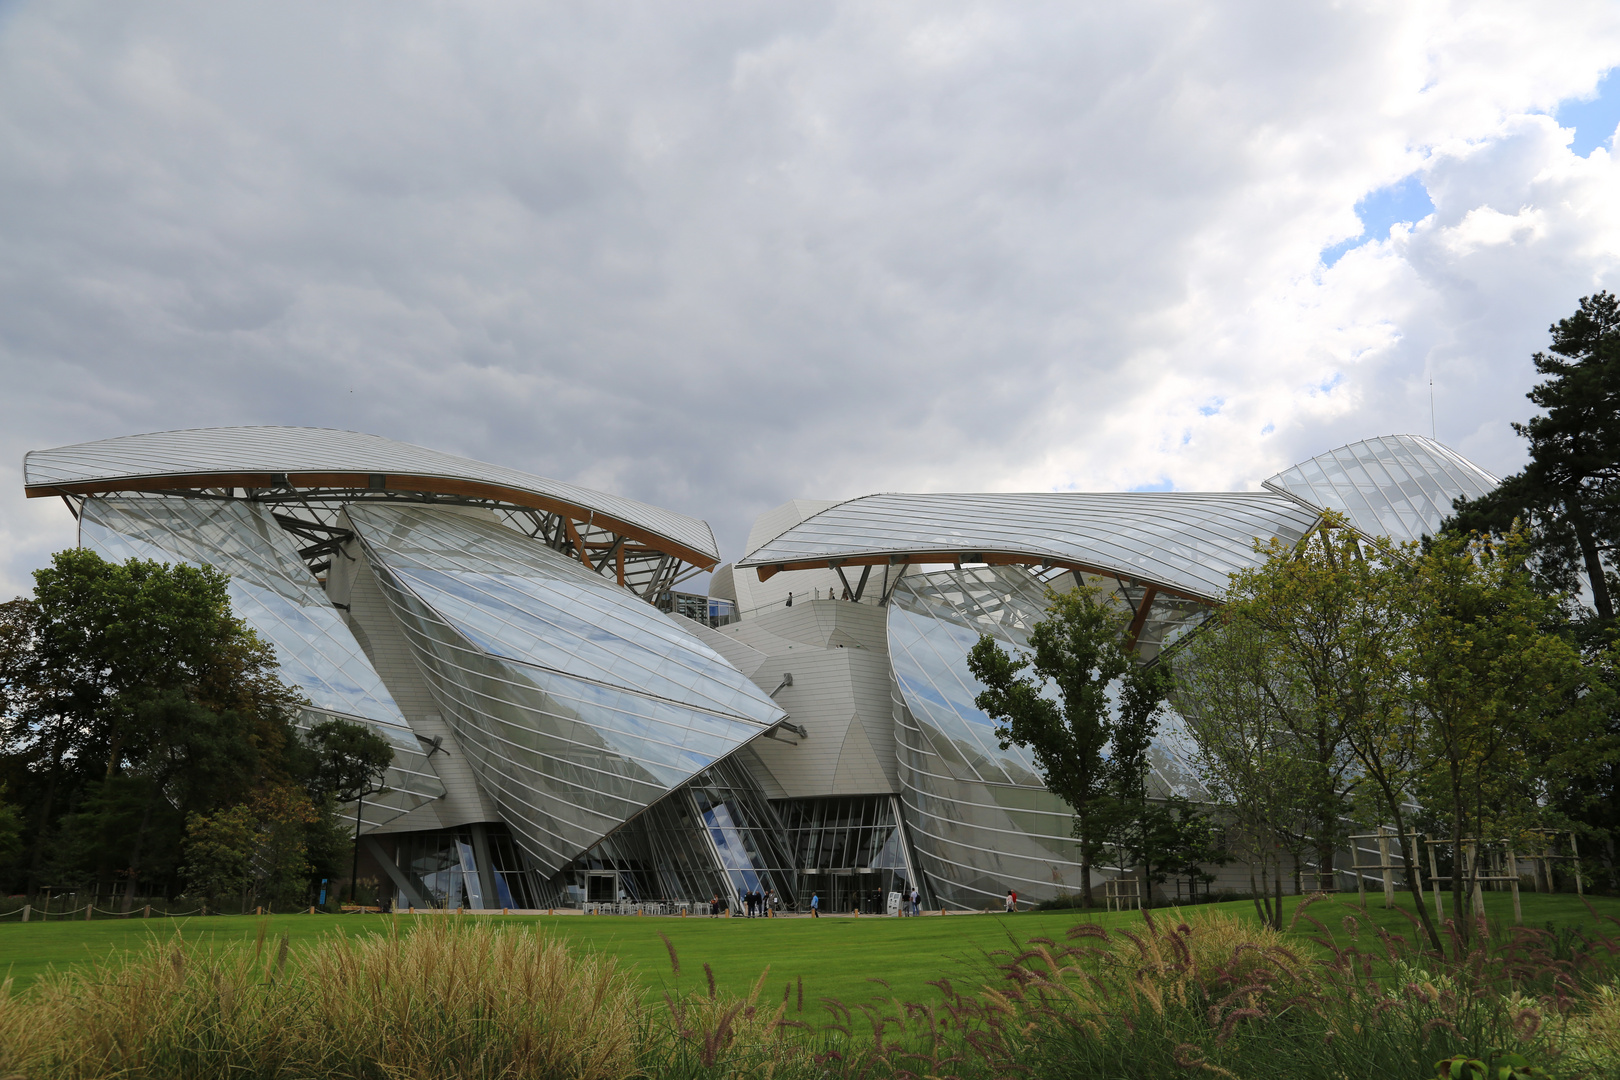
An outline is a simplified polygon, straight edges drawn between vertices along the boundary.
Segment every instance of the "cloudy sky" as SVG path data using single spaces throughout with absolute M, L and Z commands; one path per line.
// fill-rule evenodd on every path
M 0 591 L 11 596 L 74 531 L 60 502 L 21 498 L 24 451 L 135 432 L 213 425 L 290 424 L 353 428 L 604 488 L 708 518 L 734 558 L 756 513 L 795 496 L 837 498 L 882 490 L 1243 489 L 1296 460 L 1371 434 L 1430 431 L 1430 379 L 1438 438 L 1501 474 L 1522 460 L 1507 422 L 1526 416 L 1531 354 L 1582 294 L 1620 286 L 1620 173 L 1613 159 L 1620 80 L 1620 4 L 1598 3 L 952 3 L 464 3 L 87 4 L 10 2 L 0 12 Z

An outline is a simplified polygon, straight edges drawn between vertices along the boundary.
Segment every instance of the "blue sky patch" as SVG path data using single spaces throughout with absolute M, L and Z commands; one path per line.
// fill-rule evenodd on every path
M 1578 156 L 1586 157 L 1598 146 L 1608 146 L 1620 121 L 1620 78 L 1614 78 L 1612 68 L 1597 85 L 1597 94 L 1593 99 L 1584 101 L 1570 100 L 1561 104 L 1553 116 L 1560 127 L 1576 129 L 1570 149 Z
M 1396 183 L 1369 193 L 1356 204 L 1355 211 L 1363 226 L 1361 233 L 1323 250 L 1320 256 L 1325 266 L 1331 267 L 1348 251 L 1370 241 L 1388 238 L 1390 227 L 1399 222 L 1416 222 L 1433 212 L 1434 206 L 1418 174 L 1414 173 Z
M 1152 483 L 1139 485 L 1129 488 L 1133 492 L 1165 492 L 1173 490 L 1173 485 L 1171 480 L 1167 478 L 1162 478 Z
M 1218 414 L 1224 405 L 1224 398 L 1213 398 L 1207 403 L 1199 408 L 1199 413 L 1204 416 L 1212 416 Z

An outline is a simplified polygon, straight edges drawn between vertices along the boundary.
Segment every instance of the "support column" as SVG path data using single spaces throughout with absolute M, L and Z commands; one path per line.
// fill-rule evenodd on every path
M 429 907 L 411 884 L 409 880 L 399 868 L 393 859 L 389 858 L 378 841 L 374 836 L 369 835 L 361 837 L 361 842 L 388 876 L 393 884 L 404 894 L 408 902 L 412 907 L 425 909 Z
M 496 876 L 490 855 L 486 829 L 483 823 L 475 823 L 470 826 L 477 871 L 486 908 L 500 907 Z

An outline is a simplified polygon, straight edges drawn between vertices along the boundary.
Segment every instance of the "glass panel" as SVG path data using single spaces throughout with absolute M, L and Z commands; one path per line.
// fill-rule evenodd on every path
M 475 775 L 527 854 L 549 874 L 562 869 L 616 828 L 764 730 L 784 714 L 763 692 L 700 641 L 625 590 L 489 518 L 428 507 L 350 506 L 348 518 L 365 547 L 383 590 Z
M 231 576 L 229 591 L 233 612 L 274 648 L 283 680 L 301 690 L 313 707 L 301 713 L 301 728 L 335 717 L 365 723 L 388 739 L 396 755 L 385 781 L 389 791 L 363 806 L 364 828 L 381 825 L 444 794 L 444 787 L 426 760 L 426 753 L 342 618 L 300 558 L 290 536 L 277 524 L 266 506 L 240 501 L 209 501 L 172 498 L 95 498 L 87 500 L 81 512 L 81 543 L 109 560 L 137 558 L 211 566 Z
M 1496 488 L 1498 479 L 1439 443 L 1417 436 L 1387 436 L 1351 444 L 1294 466 L 1265 481 L 1265 487 L 1273 491 L 1290 494 L 1314 506 L 1342 511 L 1357 530 L 1371 536 L 1387 536 L 1398 542 L 1415 541 L 1433 533 L 1450 513 L 1456 498 L 1476 498 Z

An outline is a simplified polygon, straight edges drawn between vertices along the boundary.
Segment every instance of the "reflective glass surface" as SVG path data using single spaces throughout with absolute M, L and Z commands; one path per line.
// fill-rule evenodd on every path
M 484 792 L 491 798 L 525 850 L 547 873 L 558 871 L 620 824 L 761 732 L 784 715 L 762 691 L 701 642 L 636 597 L 544 546 L 484 516 L 428 507 L 351 504 L 347 518 L 365 546 L 374 571 Z
M 80 515 L 81 543 L 111 561 L 137 558 L 211 566 L 230 575 L 229 593 L 233 612 L 274 648 L 283 680 L 302 692 L 314 708 L 305 716 L 305 726 L 331 715 L 367 723 L 390 741 L 396 757 L 386 780 L 389 792 L 367 799 L 363 821 L 376 826 L 443 794 L 444 790 L 407 722 L 349 630 L 299 556 L 291 537 L 278 526 L 267 508 L 246 501 L 100 497 L 87 500 Z
M 864 555 L 917 553 L 1029 555 L 1092 568 L 1210 598 L 1222 596 L 1231 572 L 1255 565 L 1254 540 L 1296 540 L 1315 523 L 1316 515 L 1289 498 L 1269 493 L 1050 493 L 1014 494 L 883 494 L 852 500 L 816 514 L 750 553 L 737 565 L 745 567 Z
M 616 518 L 718 559 L 718 549 L 708 523 L 675 512 L 595 490 L 362 433 L 328 429 L 263 426 L 198 429 L 142 434 L 30 452 L 25 456 L 25 483 L 30 487 L 161 476 L 183 477 L 188 474 L 295 473 L 374 473 L 392 476 L 428 476 L 469 479 L 535 493 Z
M 722 760 L 658 802 L 584 854 L 554 880 L 573 902 L 622 900 L 640 903 L 670 901 L 691 903 L 705 911 L 715 895 L 740 914 L 739 894 L 753 889 L 774 891 L 784 909 L 795 907 L 795 875 L 781 842 L 782 824 L 741 760 L 752 753 L 747 749 Z
M 1265 481 L 1267 489 L 1288 494 L 1314 506 L 1342 511 L 1357 530 L 1369 536 L 1386 536 L 1398 542 L 1415 541 L 1434 533 L 1451 513 L 1453 501 L 1459 497 L 1476 498 L 1495 489 L 1501 481 L 1443 445 L 1424 437 L 1392 435 L 1351 444 L 1289 468 Z
M 898 799 L 890 794 L 785 800 L 776 804 L 799 875 L 799 897 L 804 901 L 813 893 L 820 895 L 822 911 L 845 912 L 858 909 L 867 914 L 886 913 L 889 893 L 908 893 L 915 878 L 898 812 Z M 924 879 L 917 882 L 923 907 L 934 907 Z
M 393 896 L 396 911 L 419 904 L 434 908 L 497 908 L 528 909 L 555 906 L 557 897 L 543 893 L 538 878 L 526 864 L 503 826 L 492 824 L 484 826 L 496 896 L 485 898 L 481 877 L 477 874 L 474 836 L 468 828 L 414 832 L 380 839 L 385 848 L 392 846 L 394 864 L 410 884 L 414 896 L 386 882 L 380 884 Z
M 985 567 L 905 576 L 896 589 L 888 609 L 888 635 L 896 692 L 894 716 L 904 804 L 918 865 L 938 903 L 967 909 L 998 905 L 1009 887 L 1036 900 L 1081 887 L 1077 845 L 1071 836 L 1073 816 L 1069 806 L 1044 788 L 1029 753 L 1015 745 L 1002 750 L 994 733 L 995 722 L 973 703 L 982 687 L 967 668 L 966 655 L 981 634 L 990 633 L 1009 651 L 1027 649 L 1029 632 L 1045 615 L 1044 583 L 1020 567 Z M 1196 797 L 1184 724 L 1172 713 L 1164 714 L 1151 754 L 1153 789 Z

